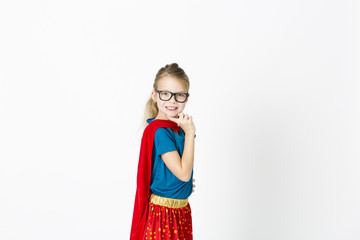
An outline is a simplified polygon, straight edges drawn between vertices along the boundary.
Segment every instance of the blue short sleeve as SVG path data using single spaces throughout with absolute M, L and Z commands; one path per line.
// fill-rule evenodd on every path
M 156 154 L 159 155 L 163 154 L 164 153 L 172 151 L 177 150 L 174 137 L 172 133 L 169 131 L 172 131 L 165 128 L 158 128 L 155 133 L 154 142 L 156 149 Z

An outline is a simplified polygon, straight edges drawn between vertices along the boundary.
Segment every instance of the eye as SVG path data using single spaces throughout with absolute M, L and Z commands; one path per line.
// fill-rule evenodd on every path
M 185 94 L 183 93 L 178 93 L 177 96 L 180 97 L 185 97 Z

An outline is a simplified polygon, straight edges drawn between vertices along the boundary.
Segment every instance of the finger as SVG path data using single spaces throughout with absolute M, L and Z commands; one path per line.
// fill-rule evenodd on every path
M 181 125 L 184 121 L 185 118 L 186 120 L 185 115 L 186 114 L 181 113 L 177 115 L 179 116 L 178 120 L 178 125 Z
M 191 180 L 194 182 L 195 182 L 195 179 Z
M 182 111 L 181 113 L 177 114 L 179 115 L 179 118 L 183 119 L 185 115 Z
M 193 184 L 193 188 L 197 187 L 195 186 L 197 185 Z

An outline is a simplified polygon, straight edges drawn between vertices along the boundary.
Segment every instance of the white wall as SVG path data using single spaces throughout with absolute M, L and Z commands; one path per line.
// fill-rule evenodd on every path
M 194 177 L 197 185 L 190 199 L 194 224 L 194 239 L 295 240 L 360 240 L 360 161 L 359 5 L 356 0 L 252 1 L 69 1 L 1 1 L 0 7 L 0 240 L 125 239 L 129 237 L 136 186 L 136 175 L 141 133 L 137 131 L 140 125 L 145 103 L 150 93 L 154 77 L 158 69 L 168 63 L 177 62 L 189 75 L 191 82 L 189 103 L 184 111 L 193 116 L 197 130 Z

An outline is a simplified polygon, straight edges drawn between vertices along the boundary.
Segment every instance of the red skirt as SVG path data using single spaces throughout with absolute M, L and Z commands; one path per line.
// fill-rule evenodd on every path
M 192 223 L 192 216 L 189 202 L 185 207 L 177 208 L 172 208 L 155 204 L 151 202 L 149 202 L 148 212 L 144 235 L 144 240 L 193 240 Z

